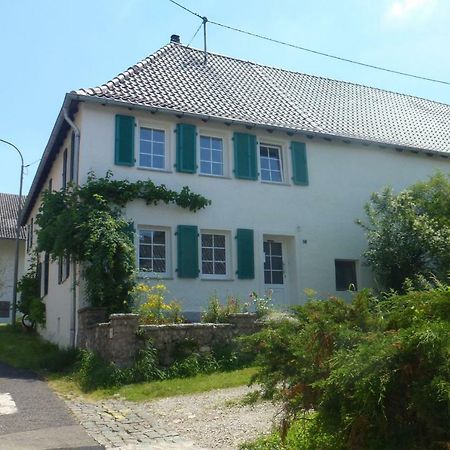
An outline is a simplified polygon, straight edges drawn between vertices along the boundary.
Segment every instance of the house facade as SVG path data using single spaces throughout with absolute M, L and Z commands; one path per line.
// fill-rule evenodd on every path
M 19 202 L 19 196 L 14 194 L 0 193 L 0 323 L 11 323 L 11 308 L 13 300 L 14 269 L 16 249 L 16 232 Z M 24 264 L 25 236 L 25 229 L 22 228 L 20 232 L 19 254 L 18 277 L 22 276 Z
M 36 241 L 35 218 L 45 189 L 61 189 L 71 181 L 83 185 L 90 172 L 103 177 L 109 169 L 115 179 L 148 180 L 180 191 L 184 185 L 211 200 L 211 205 L 195 213 L 170 205 L 147 206 L 143 200 L 132 201 L 123 212 L 135 227 L 136 258 L 142 280 L 151 283 L 161 279 L 191 318 L 206 307 L 209 296 L 217 295 L 223 299 L 231 295 L 245 299 L 252 290 L 262 294 L 271 289 L 274 304 L 282 308 L 305 301 L 304 289 L 313 289 L 320 295 L 346 295 L 350 285 L 355 289 L 373 286 L 372 274 L 360 257 L 366 246 L 364 232 L 354 221 L 365 216 L 363 208 L 371 193 L 389 185 L 399 190 L 440 170 L 447 173 L 450 168 L 450 106 L 426 100 L 348 83 L 280 70 L 210 53 L 205 65 L 202 52 L 173 42 L 104 85 L 67 94 L 31 189 L 22 219 L 29 229 L 27 248 L 30 255 Z M 41 330 L 45 337 L 64 346 L 74 344 L 77 331 L 76 311 L 84 305 L 83 282 L 79 267 L 68 261 L 51 262 L 42 255 L 42 292 L 46 308 L 47 326 Z

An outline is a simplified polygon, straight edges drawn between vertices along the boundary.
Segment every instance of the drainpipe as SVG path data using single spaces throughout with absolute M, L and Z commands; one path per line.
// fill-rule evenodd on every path
M 76 332 L 77 286 L 77 265 L 75 261 L 72 261 L 72 299 L 70 323 L 70 344 L 71 348 L 76 348 Z M 74 176 L 74 180 L 71 180 L 76 184 L 78 184 L 79 176 L 79 158 L 80 136 L 80 130 L 70 118 L 66 108 L 63 108 L 63 114 L 65 119 L 74 132 L 74 158 L 73 158 L 75 166 L 73 169 Z

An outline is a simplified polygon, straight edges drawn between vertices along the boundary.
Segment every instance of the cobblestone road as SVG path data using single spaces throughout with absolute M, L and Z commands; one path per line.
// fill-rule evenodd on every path
M 183 438 L 175 431 L 169 430 L 152 414 L 147 411 L 144 403 L 133 403 L 118 399 L 95 402 L 89 402 L 79 399 L 66 399 L 68 406 L 87 431 L 98 443 L 103 445 L 107 448 L 119 448 L 128 450 L 139 449 L 165 450 L 174 449 L 190 449 L 194 450 L 203 449 L 191 441 Z

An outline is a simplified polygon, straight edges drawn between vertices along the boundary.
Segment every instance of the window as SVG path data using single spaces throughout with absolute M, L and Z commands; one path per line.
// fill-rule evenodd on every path
M 48 294 L 49 282 L 49 254 L 47 253 L 45 253 L 44 262 L 44 285 L 43 296 L 45 296 Z
M 261 180 L 271 182 L 277 182 L 279 183 L 283 181 L 281 151 L 281 147 L 273 145 L 261 144 L 260 147 L 260 164 Z
M 214 277 L 227 277 L 227 240 L 225 234 L 211 233 L 201 233 L 201 271 L 202 275 Z
M 356 261 L 352 260 L 335 260 L 336 291 L 345 291 L 351 289 L 357 290 L 356 264 Z
M 151 272 L 157 274 L 168 274 L 167 253 L 167 232 L 163 230 L 149 229 L 139 229 L 139 270 L 143 272 Z
M 222 176 L 224 175 L 224 166 L 223 143 L 223 139 L 218 137 L 214 137 L 202 135 L 200 137 L 200 173 L 209 175 Z
M 264 282 L 266 285 L 279 284 L 284 284 L 283 254 L 282 249 L 282 243 L 271 240 L 266 240 L 263 244 L 263 249 L 265 258 L 264 263 Z
M 9 318 L 10 312 L 10 302 L 8 301 L 0 301 L 0 318 Z
M 140 166 L 156 169 L 166 169 L 165 142 L 165 131 L 160 129 L 147 128 L 141 127 L 140 130 L 140 140 L 139 163 Z
M 62 178 L 62 187 L 64 190 L 67 186 L 67 161 L 68 157 L 67 152 L 67 147 L 64 151 L 63 155 L 63 159 Z

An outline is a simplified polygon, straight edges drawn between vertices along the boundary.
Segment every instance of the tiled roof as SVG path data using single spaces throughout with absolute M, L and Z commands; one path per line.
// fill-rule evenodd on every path
M 19 195 L 12 194 L 0 193 L 0 238 L 11 239 L 15 239 L 16 237 L 17 214 L 19 203 Z M 21 239 L 25 239 L 25 230 L 22 226 L 20 237 Z M 25 200 L 25 197 L 22 197 L 22 207 Z
M 203 64 L 203 51 L 171 43 L 108 82 L 98 87 L 78 90 L 74 94 L 134 104 L 152 108 L 159 108 L 267 127 L 278 127 L 306 133 L 313 133 L 431 151 L 450 152 L 450 105 L 370 87 L 283 70 L 215 54 L 208 53 L 207 65 Z

